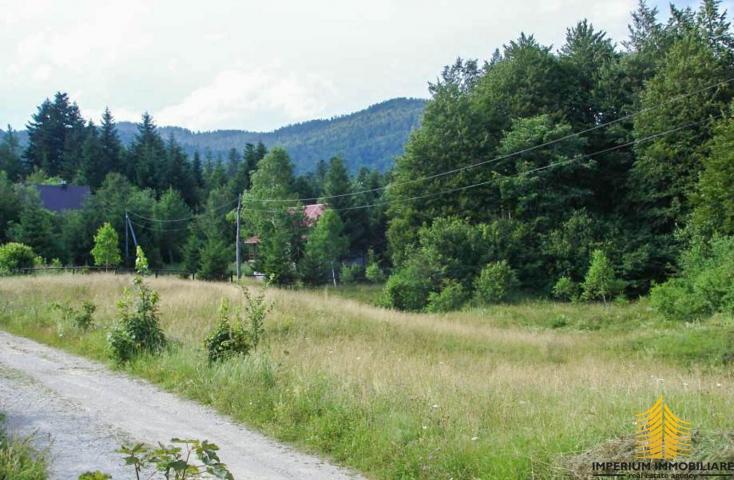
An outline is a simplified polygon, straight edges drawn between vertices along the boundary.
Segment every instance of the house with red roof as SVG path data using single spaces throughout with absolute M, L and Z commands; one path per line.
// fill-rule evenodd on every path
M 305 205 L 303 208 L 303 225 L 309 228 L 313 227 L 321 216 L 323 215 L 327 208 L 327 204 L 323 203 L 317 203 L 315 204 Z M 246 248 L 248 261 L 254 261 L 257 256 L 258 245 L 262 242 L 258 236 L 251 236 L 244 241 Z M 291 213 L 295 213 L 295 209 L 291 209 Z

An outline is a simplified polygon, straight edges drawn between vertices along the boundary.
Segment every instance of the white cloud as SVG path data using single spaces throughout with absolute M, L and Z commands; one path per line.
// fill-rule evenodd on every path
M 426 83 L 457 57 L 487 59 L 491 52 L 524 32 L 534 34 L 539 43 L 561 47 L 567 27 L 586 17 L 617 42 L 627 36 L 626 26 L 638 0 L 521 0 L 510 3 L 505 0 L 276 0 L 208 0 L 204 3 L 175 0 L 127 0 L 116 2 L 93 0 L 0 0 L 0 126 L 8 122 L 21 129 L 39 103 L 59 90 L 68 91 L 85 111 L 100 113 L 108 104 L 119 119 L 138 119 L 142 111 L 151 110 L 160 124 L 176 124 L 194 129 L 235 128 L 266 130 L 299 120 L 346 113 L 395 96 L 427 96 Z M 661 20 L 668 11 L 667 0 L 650 1 L 661 8 Z M 723 5 L 732 13 L 734 0 L 725 0 Z M 700 0 L 672 0 L 680 6 Z
M 143 112 L 139 112 L 128 109 L 124 107 L 109 106 L 110 110 L 116 122 L 124 121 L 131 122 L 139 122 Z M 84 118 L 88 120 L 92 120 L 95 124 L 99 125 L 105 108 L 97 109 L 92 109 L 80 107 L 81 112 Z
M 190 128 L 202 130 L 221 128 L 235 128 L 254 123 L 264 129 L 274 128 L 283 124 L 312 118 L 323 112 L 332 87 L 327 80 L 314 75 L 300 75 L 277 68 L 270 68 L 246 70 L 235 69 L 223 71 L 216 75 L 210 83 L 193 91 L 178 103 L 163 108 L 154 113 L 157 122 L 162 125 L 184 125 Z

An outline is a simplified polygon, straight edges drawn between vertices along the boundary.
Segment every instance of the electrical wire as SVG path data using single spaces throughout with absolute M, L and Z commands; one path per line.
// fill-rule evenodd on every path
M 721 116 L 721 115 L 698 121 L 692 122 L 646 136 L 623 144 L 617 145 L 562 161 L 552 163 L 512 175 L 501 175 L 505 178 L 509 178 L 525 176 L 552 168 L 577 162 L 607 153 L 625 148 L 649 141 L 711 121 Z M 493 179 L 431 193 L 404 198 L 397 198 L 375 203 L 334 209 L 334 211 L 348 211 L 375 207 L 414 201 L 472 189 L 493 183 L 497 179 Z M 143 225 L 133 222 L 137 227 L 160 231 L 183 231 L 189 228 L 171 229 L 162 229 L 155 227 Z M 261 209 L 249 208 L 245 210 L 268 213 L 282 212 L 282 209 Z
M 453 174 L 488 164 L 501 161 L 580 136 L 585 134 L 635 117 L 640 114 L 658 109 L 667 104 L 734 82 L 734 77 L 722 81 L 694 91 L 672 97 L 651 107 L 648 107 L 587 129 L 569 134 L 537 145 L 468 165 L 426 176 L 398 182 L 392 182 L 385 186 L 336 195 L 293 199 L 272 199 L 262 200 L 262 202 L 299 202 L 323 200 L 359 195 L 365 193 L 371 193 L 397 186 L 411 184 Z
M 348 197 L 368 193 L 372 193 L 390 188 L 429 180 L 476 168 L 485 165 L 498 162 L 567 140 L 632 118 L 643 113 L 655 110 L 667 104 L 734 82 L 734 77 L 727 79 L 694 91 L 678 95 L 656 105 L 630 113 L 617 119 L 597 125 L 593 127 L 552 140 L 490 159 L 423 177 L 419 177 L 401 182 L 392 182 L 384 186 L 336 195 L 316 197 L 309 197 L 293 199 L 268 199 L 258 200 L 258 202 L 265 203 L 303 202 Z M 170 223 L 189 221 L 198 218 L 200 214 L 174 219 L 157 219 L 143 216 L 129 210 L 129 214 L 149 222 Z M 233 206 L 238 200 L 234 200 L 214 208 L 209 212 L 216 212 Z M 334 210 L 351 210 L 389 203 L 384 202 L 370 205 L 347 207 Z M 600 154 L 616 149 L 618 145 L 609 149 L 584 155 L 583 158 Z M 259 209 L 264 212 L 270 211 L 274 212 L 279 210 L 273 210 Z M 632 145 L 639 141 L 633 141 L 626 145 Z M 426 198 L 420 196 L 414 199 Z

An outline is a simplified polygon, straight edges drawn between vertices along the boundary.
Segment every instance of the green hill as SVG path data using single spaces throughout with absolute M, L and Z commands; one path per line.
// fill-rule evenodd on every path
M 384 170 L 391 167 L 396 156 L 402 153 L 404 145 L 411 131 L 418 126 L 426 101 L 419 99 L 396 98 L 369 107 L 361 111 L 329 119 L 314 120 L 287 126 L 271 132 L 254 132 L 238 130 L 220 130 L 204 132 L 195 132 L 179 127 L 160 127 L 161 133 L 166 139 L 171 133 L 190 155 L 197 149 L 204 155 L 208 149 L 216 157 L 226 158 L 227 152 L 233 147 L 241 150 L 246 144 L 261 141 L 268 147 L 280 146 L 286 148 L 299 171 L 310 171 L 320 159 L 328 160 L 332 156 L 339 155 L 343 157 L 349 169 L 354 171 L 363 166 Z M 137 130 L 134 123 L 122 122 L 117 126 L 123 142 L 127 144 L 132 140 Z
M 395 157 L 400 155 L 411 131 L 419 125 L 426 100 L 410 98 L 395 98 L 369 107 L 357 112 L 328 119 L 313 120 L 283 127 L 271 132 L 256 132 L 240 130 L 222 130 L 195 132 L 184 128 L 172 126 L 161 127 L 160 132 L 165 139 L 172 134 L 190 156 L 198 149 L 203 157 L 209 151 L 214 158 L 226 159 L 229 149 L 235 148 L 241 151 L 246 144 L 261 141 L 268 147 L 280 146 L 286 148 L 295 164 L 298 171 L 302 172 L 312 170 L 320 159 L 326 160 L 337 155 L 342 156 L 350 170 L 355 171 L 364 166 L 384 170 L 391 168 Z M 128 145 L 137 133 L 137 124 L 130 122 L 119 122 L 118 132 L 123 143 Z M 24 146 L 27 140 L 26 131 L 18 131 L 19 141 Z M 5 133 L 0 129 L 0 140 Z

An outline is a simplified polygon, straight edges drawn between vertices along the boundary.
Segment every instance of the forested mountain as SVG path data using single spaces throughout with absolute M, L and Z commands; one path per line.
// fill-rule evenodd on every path
M 210 155 L 214 158 L 226 159 L 231 148 L 242 149 L 245 144 L 261 142 L 269 148 L 277 146 L 285 148 L 289 153 L 298 172 L 313 171 L 318 161 L 337 156 L 344 158 L 348 169 L 354 173 L 363 166 L 384 171 L 392 167 L 395 157 L 401 154 L 410 132 L 418 126 L 426 101 L 421 99 L 396 98 L 370 106 L 366 109 L 351 114 L 325 119 L 313 120 L 283 127 L 271 132 L 254 132 L 239 130 L 221 130 L 202 132 L 194 132 L 187 129 L 173 126 L 160 127 L 159 132 L 165 140 L 171 135 L 188 155 L 192 155 L 198 149 L 202 156 Z M 137 125 L 130 122 L 118 122 L 117 127 L 120 139 L 125 146 L 130 145 L 138 132 Z M 19 131 L 18 138 L 23 147 L 27 142 L 26 131 Z M 4 133 L 0 130 L 0 139 Z

